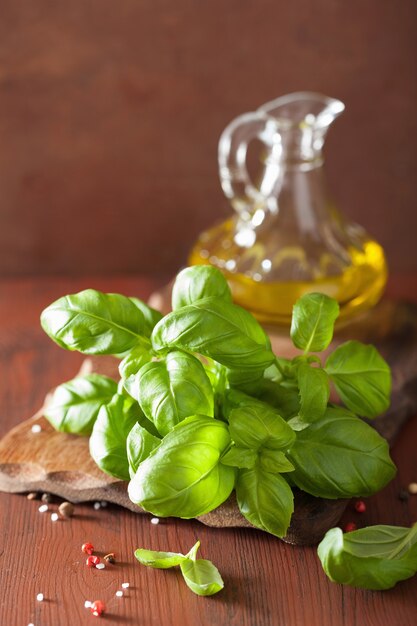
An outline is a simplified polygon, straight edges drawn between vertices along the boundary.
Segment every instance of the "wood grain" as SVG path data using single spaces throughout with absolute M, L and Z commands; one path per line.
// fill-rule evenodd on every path
M 0 624 L 6 626 L 33 623 L 37 626 L 88 626 L 93 618 L 84 607 L 84 599 L 103 599 L 109 606 L 105 624 L 160 626 L 371 626 L 414 626 L 417 577 L 400 583 L 393 590 L 381 593 L 355 590 L 330 583 L 321 570 L 314 548 L 290 546 L 258 531 L 207 528 L 197 522 L 169 519 L 156 526 L 151 525 L 148 516 L 138 516 L 114 505 L 96 512 L 91 505 L 77 505 L 75 518 L 51 524 L 49 516 L 38 512 L 39 502 L 28 502 L 25 497 L 0 493 Z M 38 325 L 39 311 L 58 296 L 89 286 L 147 297 L 152 284 L 133 278 L 87 278 L 82 280 L 52 279 L 0 281 L 0 436 L 4 434 L 41 404 L 48 388 L 74 376 L 83 357 L 62 351 L 44 336 Z M 383 491 L 367 500 L 367 512 L 361 516 L 349 508 L 343 520 L 355 520 L 359 526 L 376 523 L 389 523 L 409 525 L 417 519 L 417 497 L 402 503 L 398 498 L 398 489 L 417 478 L 416 444 L 417 438 L 417 419 L 413 417 L 399 436 L 393 449 L 393 457 L 398 466 L 398 476 Z M 202 541 L 202 556 L 211 559 L 219 568 L 225 581 L 225 591 L 209 599 L 195 597 L 182 582 L 177 572 L 149 570 L 135 563 L 132 551 L 137 547 L 186 551 L 198 538 Z M 117 551 L 119 563 L 102 571 L 86 569 L 80 547 L 84 541 L 92 541 L 101 555 L 112 550 Z M 114 592 L 125 579 L 133 586 L 126 597 L 115 601 Z M 403 281 L 404 291 L 394 286 L 399 296 L 411 291 L 409 282 Z M 36 603 L 36 593 L 44 592 L 47 602 Z

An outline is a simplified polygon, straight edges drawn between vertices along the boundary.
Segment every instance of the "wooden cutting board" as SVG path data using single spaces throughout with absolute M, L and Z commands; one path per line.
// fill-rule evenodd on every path
M 130 501 L 127 494 L 127 483 L 113 478 L 101 472 L 89 456 L 87 439 L 54 431 L 45 418 L 42 410 L 13 429 L 0 441 L 0 490 L 12 493 L 39 491 L 53 493 L 75 503 L 80 502 L 105 500 L 122 506 L 136 513 L 145 513 Z M 385 301 L 372 311 L 336 333 L 332 348 L 343 340 L 355 338 L 375 344 L 390 364 L 393 374 L 392 406 L 384 415 L 372 421 L 372 425 L 392 443 L 407 418 L 417 412 L 417 306 L 409 304 Z M 286 541 L 295 544 L 314 544 L 320 541 L 327 529 L 337 524 L 347 504 L 348 500 L 325 500 L 297 491 L 295 495 L 295 510 Z M 207 525 L 217 527 L 252 527 L 241 515 L 233 496 L 216 510 L 197 519 Z M 80 374 L 95 372 L 117 377 L 117 361 L 111 357 L 86 358 Z M 276 354 L 290 357 L 294 351 L 287 337 L 276 329 L 268 329 Z M 158 304 L 160 308 L 166 309 L 167 294 L 158 294 L 153 299 L 153 305 Z M 41 426 L 40 432 L 32 432 L 33 425 Z

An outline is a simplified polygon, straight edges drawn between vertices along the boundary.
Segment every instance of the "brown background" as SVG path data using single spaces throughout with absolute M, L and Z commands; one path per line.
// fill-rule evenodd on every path
M 0 273 L 8 275 L 47 272 L 134 272 L 172 273 L 186 258 L 186 253 L 199 231 L 230 211 L 219 187 L 217 172 L 217 141 L 222 130 L 232 118 L 279 95 L 296 90 L 317 90 L 344 100 L 347 111 L 331 130 L 326 148 L 327 173 L 334 198 L 345 213 L 366 226 L 386 247 L 391 268 L 396 272 L 417 269 L 417 216 L 415 197 L 417 93 L 416 78 L 417 5 L 415 0 L 299 0 L 291 2 L 280 0 L 74 0 L 0 0 Z

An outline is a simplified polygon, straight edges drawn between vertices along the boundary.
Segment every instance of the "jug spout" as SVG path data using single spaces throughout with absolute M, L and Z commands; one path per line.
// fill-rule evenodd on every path
M 344 110 L 345 106 L 341 101 L 315 92 L 295 92 L 278 98 L 262 106 L 259 110 L 268 118 L 274 120 L 277 131 L 281 138 L 282 152 L 282 160 L 286 160 L 290 163 L 300 161 L 309 162 L 321 160 L 321 153 L 327 130 L 332 123 Z

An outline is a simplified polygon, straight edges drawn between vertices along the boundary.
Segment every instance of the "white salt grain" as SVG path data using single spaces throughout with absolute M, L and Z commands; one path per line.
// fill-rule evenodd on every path
M 90 608 L 92 605 L 91 601 L 87 600 L 86 600 L 84 604 L 85 609 L 86 608 Z
M 42 602 L 44 599 L 44 594 L 42 593 L 38 593 L 36 597 L 36 599 L 38 602 Z
M 54 522 L 58 521 L 59 517 L 60 516 L 56 513 L 52 513 L 51 516 L 51 521 Z
M 99 510 L 101 507 L 101 503 L 99 502 L 95 502 L 93 506 L 95 510 Z
M 151 524 L 155 525 L 159 524 L 160 520 L 158 519 L 160 518 L 155 517 L 151 518 Z
M 96 569 L 97 569 L 101 570 L 105 568 L 105 564 L 104 563 L 100 563 L 96 565 Z
M 42 430 L 42 428 L 40 424 L 33 424 L 31 428 L 32 433 L 40 433 Z
M 115 595 L 118 597 L 122 597 L 123 595 L 123 591 L 119 590 L 118 590 Z
M 38 510 L 39 510 L 40 513 L 44 513 L 48 511 L 48 507 L 49 508 L 47 504 L 44 504 L 40 506 Z
M 123 583 L 121 584 L 123 585 L 121 585 L 123 589 L 125 589 L 129 588 L 130 584 L 131 583 L 125 582 Z
M 108 502 L 106 501 L 101 501 L 100 504 L 102 508 L 104 508 L 108 506 Z

